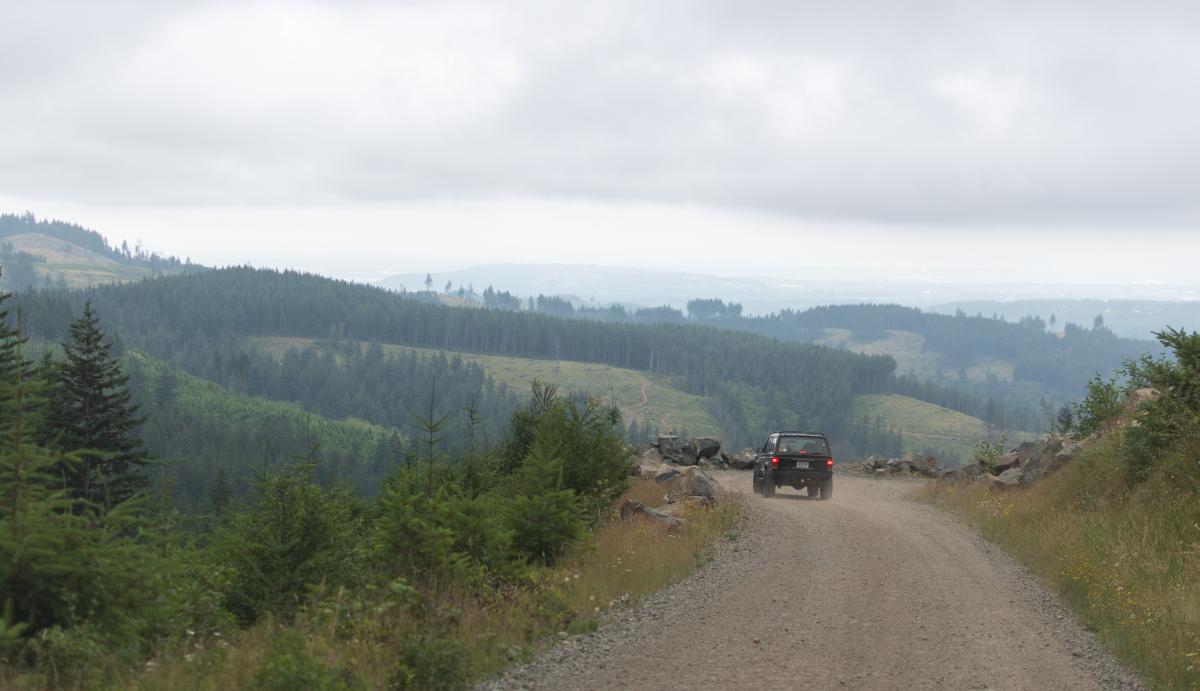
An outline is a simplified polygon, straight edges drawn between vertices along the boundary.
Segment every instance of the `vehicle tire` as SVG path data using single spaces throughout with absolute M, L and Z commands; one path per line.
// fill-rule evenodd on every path
M 774 478 L 770 475 L 765 475 L 762 484 L 762 495 L 766 498 L 770 498 L 774 496 L 776 488 Z
M 752 488 L 753 492 L 757 494 L 762 492 L 762 481 L 755 473 L 752 477 Z
M 820 492 L 822 500 L 829 500 L 832 498 L 833 490 L 833 479 L 828 479 L 822 483 Z
M 816 499 L 820 498 L 821 485 L 813 484 L 809 484 L 807 488 L 807 496 L 811 499 Z

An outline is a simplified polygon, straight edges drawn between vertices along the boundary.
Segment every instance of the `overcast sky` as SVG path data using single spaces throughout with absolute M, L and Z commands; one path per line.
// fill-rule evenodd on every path
M 1200 232 L 1200 4 L 1192 2 L 811 2 L 445 2 L 378 3 L 0 2 L 0 209 L 58 217 L 205 263 L 293 266 L 342 275 L 449 269 L 495 260 L 640 265 L 731 275 L 751 274 L 775 262 L 780 246 L 801 246 L 844 272 L 963 280 L 1199 282 Z

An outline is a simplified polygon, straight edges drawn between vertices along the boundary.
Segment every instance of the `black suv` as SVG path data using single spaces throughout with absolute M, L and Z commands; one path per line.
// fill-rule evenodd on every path
M 754 491 L 771 498 L 778 486 L 790 486 L 798 490 L 806 486 L 810 498 L 831 499 L 832 495 L 834 461 L 831 455 L 827 438 L 822 433 L 792 432 L 778 432 L 771 435 L 756 457 L 752 481 Z

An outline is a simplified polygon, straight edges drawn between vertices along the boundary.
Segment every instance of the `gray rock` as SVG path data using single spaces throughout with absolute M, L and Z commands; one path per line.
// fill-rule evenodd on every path
M 1016 487 L 1020 484 L 1021 472 L 1021 468 L 1013 467 L 992 478 L 989 486 L 993 489 L 1004 490 Z
M 720 494 L 720 490 L 716 481 L 702 469 L 695 467 L 688 467 L 677 476 L 672 477 L 665 482 L 668 502 L 673 502 L 691 496 L 700 497 L 711 500 L 716 500 Z
M 653 446 L 660 451 L 660 453 L 664 452 L 668 449 L 675 448 L 673 447 L 682 441 L 676 435 L 659 435 L 656 440 L 656 442 Z
M 626 499 L 620 507 L 620 518 L 628 520 L 638 516 L 672 527 L 678 527 L 685 523 L 684 519 L 647 506 L 639 501 Z
M 997 458 L 994 468 L 994 472 L 998 475 L 1010 469 L 1019 467 L 1022 463 L 1022 455 L 1018 450 L 1014 450 Z
M 675 477 L 681 474 L 679 470 L 664 463 L 659 465 L 658 469 L 653 478 L 655 482 L 662 483 L 666 482 Z
M 1045 442 L 1038 451 L 1031 456 L 1021 469 L 1020 485 L 1029 486 L 1057 469 L 1070 460 L 1070 454 L 1060 459 L 1060 455 L 1063 450 L 1063 444 L 1062 440 L 1055 438 Z
M 690 440 L 696 451 L 696 455 L 698 459 L 707 459 L 714 458 L 719 452 L 721 447 L 721 443 L 719 439 L 708 437 L 701 437 Z
M 656 446 L 663 460 L 681 465 L 694 465 L 698 459 L 695 445 L 690 442 L 671 435 L 659 436 Z
M 657 474 L 658 469 L 662 462 L 660 456 L 654 448 L 648 447 L 636 456 L 633 466 L 633 475 L 645 478 L 652 478 Z
M 719 454 L 721 458 L 729 467 L 742 470 L 751 469 L 753 466 L 756 458 L 756 454 L 754 450 L 749 448 L 745 448 L 731 454 L 723 452 Z

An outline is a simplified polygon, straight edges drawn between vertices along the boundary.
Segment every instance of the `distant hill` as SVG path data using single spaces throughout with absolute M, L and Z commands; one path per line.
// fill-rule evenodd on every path
M 716 401 L 682 391 L 668 379 L 628 369 L 599 364 L 459 353 L 444 353 L 480 365 L 487 376 L 516 390 L 523 390 L 534 379 L 556 385 L 563 391 L 581 392 L 614 402 L 621 410 L 628 426 L 636 425 L 649 431 L 723 437 L 721 423 L 710 413 Z M 863 394 L 855 397 L 849 415 L 854 424 L 866 431 L 864 438 L 875 432 L 899 435 L 894 445 L 891 439 L 867 441 L 873 452 L 896 455 L 913 452 L 926 453 L 951 463 L 968 459 L 975 444 L 989 434 L 988 425 L 981 419 L 906 396 L 894 394 Z M 318 340 L 292 337 L 253 337 L 245 339 L 247 344 L 276 358 L 283 358 L 287 353 L 320 344 Z M 428 357 L 439 353 L 433 350 L 384 345 L 383 352 L 418 352 Z M 750 427 L 761 428 L 766 424 L 764 411 L 751 411 Z M 745 391 L 747 408 L 761 407 L 762 401 L 753 391 Z M 1012 432 L 1011 441 L 1025 439 L 1025 433 Z
M 450 271 L 432 272 L 433 290 L 442 294 L 448 280 L 455 295 L 460 288 L 473 287 L 478 294 L 489 286 L 526 298 L 541 295 L 567 296 L 579 304 L 606 306 L 615 303 L 628 307 L 668 305 L 682 310 L 692 298 L 718 298 L 743 305 L 747 315 L 763 315 L 785 309 L 800 310 L 823 305 L 848 304 L 897 304 L 952 314 L 960 308 L 969 314 L 1001 314 L 1014 322 L 1025 316 L 1041 316 L 1046 322 L 1055 310 L 1059 321 L 1090 325 L 1100 302 L 1107 306 L 1105 321 L 1118 335 L 1148 339 L 1146 328 L 1159 328 L 1141 317 L 1163 315 L 1171 319 L 1170 305 L 1181 307 L 1192 321 L 1190 328 L 1200 328 L 1200 278 L 1195 285 L 1063 284 L 950 283 L 908 277 L 903 267 L 876 271 L 847 271 L 830 258 L 828 265 L 809 266 L 802 275 L 788 275 L 767 265 L 729 265 L 715 252 L 712 262 L 683 271 L 613 266 L 518 263 L 481 265 Z M 385 277 L 376 284 L 393 290 L 423 291 L 426 273 L 407 273 Z M 1057 311 L 1051 303 L 1061 303 Z
M 98 232 L 65 222 L 40 219 L 27 213 L 22 215 L 0 214 L 0 265 L 3 269 L 0 285 L 9 290 L 23 290 L 33 287 L 85 287 L 107 283 L 131 281 L 151 276 L 200 270 L 198 266 L 174 257 L 165 257 L 140 248 L 114 247 Z
M 681 308 L 690 300 L 699 296 L 717 296 L 744 304 L 748 310 L 757 312 L 844 302 L 882 300 L 888 293 L 887 289 L 868 280 L 842 280 L 831 285 L 825 275 L 785 281 L 769 278 L 715 276 L 713 267 L 702 267 L 703 271 L 685 272 L 626 267 L 549 264 L 492 264 L 433 274 L 433 290 L 443 292 L 448 280 L 452 285 L 452 295 L 461 287 L 473 287 L 478 294 L 489 286 L 526 298 L 540 295 L 568 297 L 578 304 L 605 305 L 616 303 L 632 307 L 668 305 Z M 379 281 L 378 285 L 394 290 L 423 291 L 426 273 L 393 275 Z M 754 275 L 755 267 L 737 267 L 738 274 Z
M 721 425 L 711 413 L 712 401 L 700 396 L 683 391 L 668 378 L 604 364 L 475 354 L 462 352 L 447 352 L 448 356 L 459 356 L 466 361 L 479 364 L 488 376 L 516 391 L 526 391 L 533 379 L 553 384 L 566 393 L 574 391 L 597 396 L 606 402 L 610 401 L 621 408 L 628 426 L 635 422 L 639 427 L 658 432 L 675 431 L 681 433 L 722 436 Z M 291 349 L 298 350 L 317 343 L 315 339 L 288 337 L 250 337 L 245 342 L 260 350 L 281 358 Z M 436 350 L 390 345 L 383 345 L 384 353 L 414 352 L 429 356 L 437 354 Z
M 524 300 L 507 289 L 497 292 L 490 286 L 484 290 L 482 305 L 496 309 L 594 321 L 632 324 L 697 325 L 754 333 L 786 341 L 818 344 L 861 354 L 889 356 L 895 360 L 903 393 L 977 417 L 997 426 L 1045 431 L 1057 407 L 1082 395 L 1085 384 L 1095 373 L 1112 371 L 1131 359 L 1163 352 L 1157 341 L 1120 337 L 1103 323 L 1046 320 L 1036 316 L 1010 320 L 1002 316 L 970 315 L 961 309 L 950 315 L 894 304 L 825 305 L 804 310 L 783 309 L 766 315 L 746 314 L 742 304 L 719 298 L 688 299 L 683 309 L 671 307 L 633 308 L 580 304 L 572 298 L 539 296 L 534 300 Z
M 1060 329 L 1068 322 L 1090 326 L 1099 315 L 1105 325 L 1118 335 L 1130 338 L 1151 339 L 1153 332 L 1160 331 L 1167 325 L 1191 331 L 1200 330 L 1200 292 L 1190 301 L 1063 299 L 1018 300 L 1008 301 L 980 300 L 947 303 L 931 307 L 933 311 L 950 314 L 960 310 L 968 314 L 999 315 L 1014 321 L 1026 316 L 1036 316 L 1049 323 L 1051 318 L 1055 318 L 1055 328 Z

